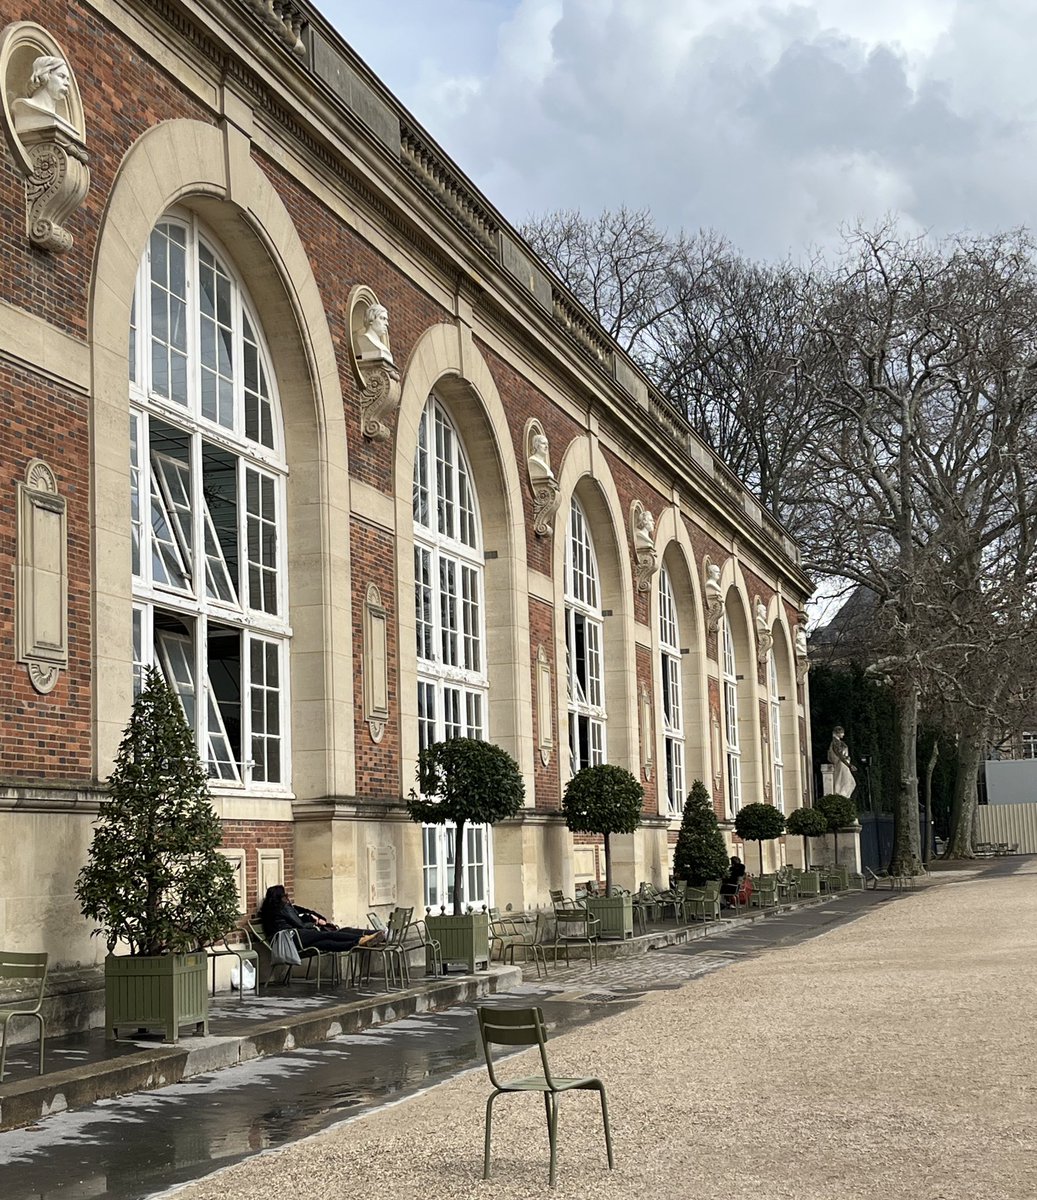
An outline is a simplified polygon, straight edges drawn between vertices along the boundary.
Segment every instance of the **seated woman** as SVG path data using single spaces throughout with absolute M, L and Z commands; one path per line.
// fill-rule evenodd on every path
M 725 907 L 735 907 L 735 902 L 733 898 L 737 895 L 746 871 L 745 865 L 738 856 L 734 855 L 730 858 L 729 872 L 721 884 L 721 895 L 726 898 L 723 902 Z
M 345 951 L 357 946 L 374 946 L 385 940 L 384 932 L 349 927 L 339 928 L 320 914 L 291 902 L 283 885 L 274 885 L 268 889 L 259 910 L 259 917 L 264 933 L 268 939 L 283 929 L 295 929 L 302 947 L 330 951 Z

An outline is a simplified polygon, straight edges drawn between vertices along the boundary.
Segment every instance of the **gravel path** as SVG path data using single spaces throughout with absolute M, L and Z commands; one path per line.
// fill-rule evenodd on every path
M 495 1105 L 493 1179 L 481 1181 L 482 1121 L 488 1086 L 484 1071 L 471 1072 L 425 1094 L 290 1147 L 252 1159 L 177 1192 L 177 1200 L 267 1200 L 296 1195 L 312 1200 L 447 1200 L 454 1197 L 663 1198 L 735 1200 L 1002 1200 L 1037 1197 L 1034 1115 L 1037 1036 L 1031 1001 L 1037 993 L 1037 860 L 1010 877 L 939 874 L 932 884 L 894 903 L 878 903 L 863 919 L 797 946 L 767 953 L 669 992 L 649 994 L 634 1008 L 550 1041 L 552 1066 L 560 1073 L 599 1073 L 609 1089 L 617 1169 L 607 1172 L 596 1096 L 578 1093 L 561 1099 L 558 1188 L 547 1188 L 547 1140 L 540 1097 L 504 1096 Z M 509 1064 L 511 1075 L 537 1069 L 526 1056 Z

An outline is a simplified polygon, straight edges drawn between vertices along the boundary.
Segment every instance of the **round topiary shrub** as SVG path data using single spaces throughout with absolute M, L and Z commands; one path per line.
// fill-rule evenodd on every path
M 760 866 L 760 874 L 763 875 L 763 841 L 776 839 L 785 832 L 785 818 L 779 810 L 770 804 L 756 802 L 746 805 L 739 810 L 735 818 L 735 831 L 745 841 L 757 840 L 759 844 Z
M 610 838 L 612 834 L 629 834 L 634 832 L 640 823 L 644 794 L 644 788 L 628 770 L 611 764 L 598 764 L 581 769 L 568 781 L 563 798 L 562 811 L 570 831 L 603 835 L 606 869 L 606 895 L 611 896 L 613 883 Z
M 804 807 L 795 810 L 789 814 L 786 820 L 786 828 L 788 832 L 803 838 L 804 865 L 805 869 L 809 869 L 809 855 L 808 838 L 824 836 L 828 831 L 828 820 L 824 813 L 815 808 Z

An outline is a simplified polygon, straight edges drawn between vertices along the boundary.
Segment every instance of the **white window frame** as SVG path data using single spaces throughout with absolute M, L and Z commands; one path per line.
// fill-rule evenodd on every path
M 606 762 L 606 727 L 607 715 L 604 680 L 605 643 L 598 563 L 587 517 L 579 502 L 573 497 L 567 526 L 564 575 L 565 635 L 567 669 L 569 761 L 570 775 L 585 766 Z M 576 653 L 578 645 L 583 647 L 582 657 Z
M 768 694 L 770 721 L 771 753 L 773 780 L 773 804 L 781 813 L 785 814 L 784 758 L 782 738 L 782 720 L 781 701 L 776 657 L 772 649 L 768 655 Z
M 414 537 L 416 653 L 418 698 L 418 750 L 452 736 L 488 737 L 488 678 L 486 672 L 485 585 L 480 516 L 470 466 L 458 429 L 442 401 L 433 393 L 428 397 L 419 425 L 415 456 L 412 513 Z M 454 825 L 423 825 L 422 838 L 424 903 L 429 909 L 450 905 L 452 897 Z M 488 825 L 465 826 L 465 876 L 461 899 L 465 905 L 492 904 L 492 833 Z
M 282 426 L 274 378 L 258 321 L 221 245 L 189 214 L 173 210 L 158 221 L 138 271 L 134 294 L 129 380 L 134 536 L 134 687 L 138 689 L 144 667 L 158 665 L 169 679 L 173 642 L 183 643 L 195 698 L 193 727 L 201 758 L 209 763 L 212 792 L 286 796 L 291 788 L 289 665 L 290 626 L 287 619 L 286 480 Z M 187 394 L 179 401 L 164 396 L 151 387 L 153 327 L 149 298 L 153 247 L 167 225 L 180 231 L 185 249 L 184 287 L 182 295 Z M 225 424 L 206 418 L 202 411 L 201 298 L 199 251 L 204 245 L 219 266 L 229 307 L 229 375 L 233 405 L 224 408 Z M 251 605 L 248 492 L 251 479 L 262 494 L 265 480 L 273 544 L 264 563 L 266 594 L 275 613 Z M 207 667 L 211 632 L 221 638 L 237 636 L 237 694 L 232 704 L 238 730 L 238 747 L 232 747 L 225 716 Z M 268 664 L 266 649 L 273 645 L 275 678 L 258 683 L 264 703 L 264 727 L 257 735 L 276 759 L 276 780 L 260 778 L 263 769 L 253 758 L 252 701 L 252 646 L 264 646 L 264 672 Z M 218 534 L 210 504 L 207 470 L 215 457 L 224 460 L 218 476 L 226 493 L 233 494 L 234 524 L 223 530 L 237 552 L 236 579 Z M 153 521 L 160 514 L 168 526 L 167 550 L 186 576 L 186 587 L 155 575 Z M 246 391 L 260 430 L 269 431 L 269 446 L 246 438 Z M 253 357 L 255 389 L 247 387 L 243 368 L 246 342 Z M 171 435 L 183 447 L 179 454 L 162 447 Z M 269 697 L 275 697 L 270 731 L 266 724 Z M 188 633 L 168 628 L 174 623 Z
M 686 752 L 683 704 L 682 665 L 679 622 L 675 597 L 665 564 L 659 571 L 659 609 L 660 681 L 662 692 L 662 706 L 665 780 L 668 815 L 672 818 L 680 817 L 683 813 L 686 789 L 685 770 Z
M 722 703 L 724 718 L 725 760 L 729 815 L 733 819 L 742 806 L 741 751 L 739 732 L 739 703 L 737 669 L 734 647 L 734 638 L 729 616 L 725 613 L 722 626 L 721 664 L 722 680 Z

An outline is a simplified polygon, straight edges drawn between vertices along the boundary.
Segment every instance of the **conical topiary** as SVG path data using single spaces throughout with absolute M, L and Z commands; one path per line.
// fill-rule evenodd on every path
M 723 836 L 718 827 L 716 816 L 709 795 L 702 781 L 695 780 L 685 803 L 683 817 L 674 853 L 673 874 L 675 878 L 685 880 L 690 886 L 699 887 L 709 880 L 723 880 L 729 868 L 729 855 Z
M 133 955 L 150 956 L 191 951 L 210 944 L 235 926 L 239 918 L 239 901 L 231 864 L 219 851 L 222 827 L 209 799 L 206 774 L 180 703 L 157 669 L 149 668 L 122 740 L 108 785 L 108 797 L 101 805 L 87 863 L 80 873 L 75 890 L 85 916 L 100 923 L 96 933 L 104 933 L 110 954 L 121 940 Z

